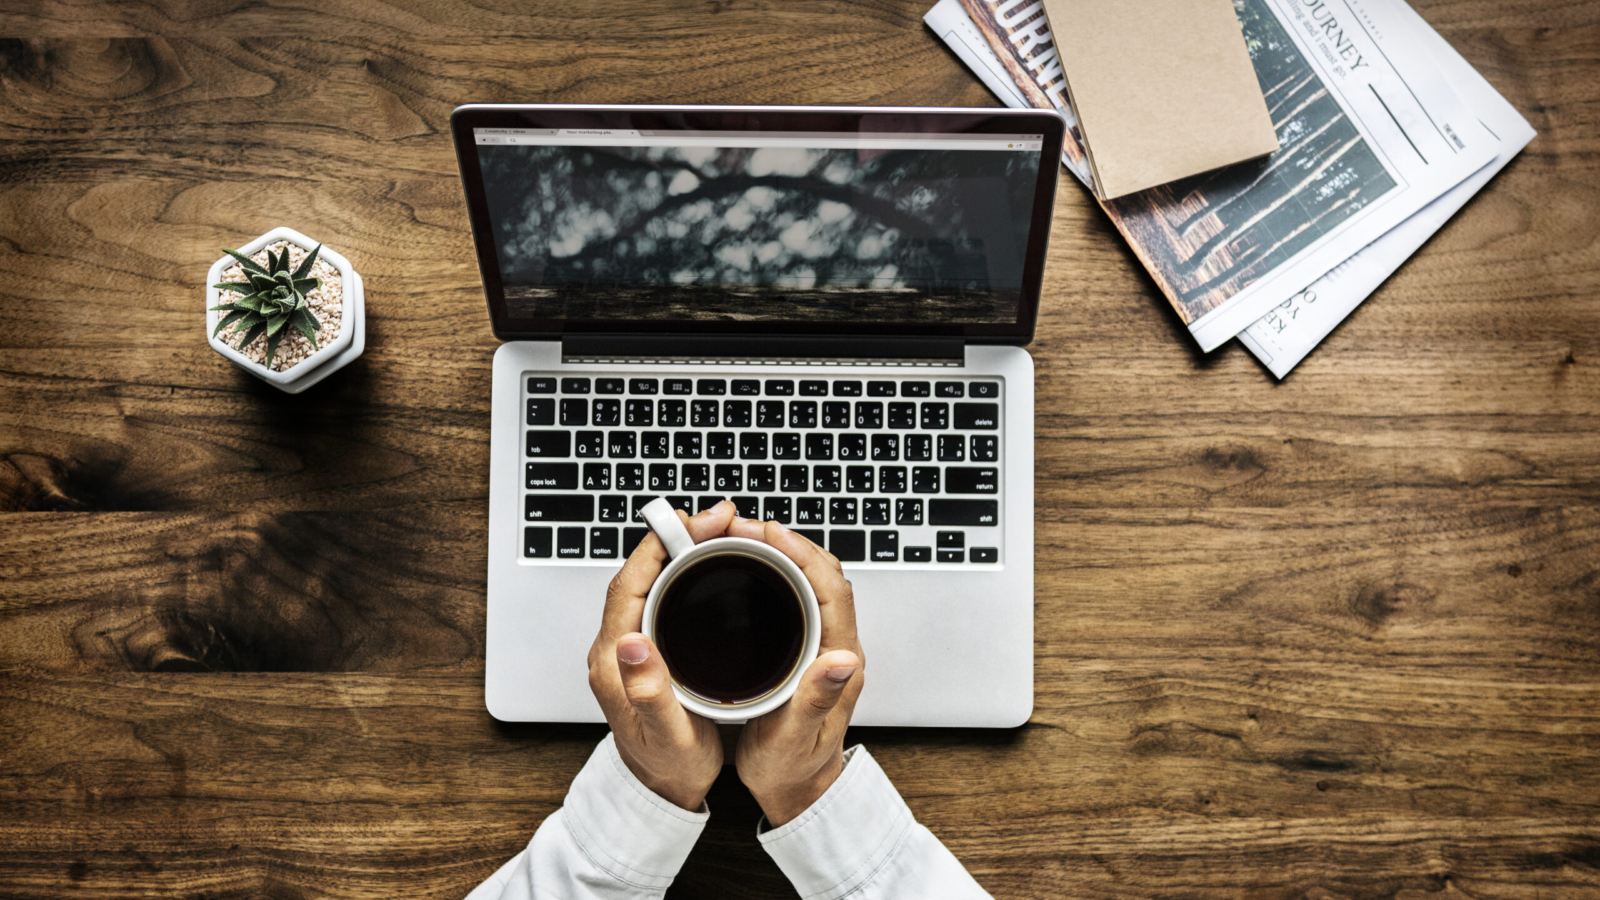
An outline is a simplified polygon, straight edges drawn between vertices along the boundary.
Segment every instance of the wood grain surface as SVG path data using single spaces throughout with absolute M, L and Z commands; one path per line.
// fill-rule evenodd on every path
M 995 101 L 919 20 L 931 0 L 532 3 L 401 0 L 310 4 L 24 0 L 0 8 L 0 255 L 0 895 L 7 897 L 460 897 L 525 844 L 603 732 L 593 727 L 500 725 L 482 709 L 490 336 L 446 126 L 451 107 L 467 101 L 705 102 L 990 105 Z M 863 730 L 859 733 L 921 818 L 997 897 L 1374 898 L 1600 898 L 1600 2 L 1423 2 L 1418 8 L 1536 126 L 1540 137 L 1281 385 L 1235 344 L 1203 357 L 1082 188 L 1062 178 L 1038 338 L 1036 714 L 1017 731 Z M 281 395 L 212 353 L 201 334 L 202 280 L 217 252 L 285 223 L 339 248 L 366 277 L 369 337 L 363 358 L 301 397 Z M 712 792 L 713 820 L 671 896 L 793 896 L 753 837 L 757 809 L 729 770 Z

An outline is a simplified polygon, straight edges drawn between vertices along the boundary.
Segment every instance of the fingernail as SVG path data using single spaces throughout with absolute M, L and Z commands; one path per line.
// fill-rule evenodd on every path
M 828 679 L 835 682 L 846 682 L 851 678 L 856 668 L 855 666 L 837 666 L 826 669 L 825 674 Z
M 650 654 L 650 647 L 648 641 L 638 640 L 619 643 L 617 653 L 620 660 L 631 665 L 637 665 L 646 661 Z

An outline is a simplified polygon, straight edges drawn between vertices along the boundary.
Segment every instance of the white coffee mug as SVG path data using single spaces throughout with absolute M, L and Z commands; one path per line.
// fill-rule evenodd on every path
M 778 686 L 762 696 L 738 703 L 723 703 L 700 696 L 684 688 L 674 676 L 671 685 L 680 703 L 690 711 L 714 720 L 736 722 L 758 717 L 778 708 L 794 694 L 806 669 L 819 653 L 821 624 L 819 603 L 814 591 L 800 568 L 781 551 L 763 542 L 737 537 L 718 537 L 696 544 L 674 508 L 664 498 L 656 498 L 641 509 L 642 516 L 664 545 L 670 559 L 652 585 L 644 605 L 642 632 L 653 641 L 657 641 L 656 616 L 661 597 L 678 573 L 693 563 L 713 556 L 732 555 L 748 557 L 767 564 L 790 583 L 801 601 L 804 629 L 802 649 L 794 668 Z

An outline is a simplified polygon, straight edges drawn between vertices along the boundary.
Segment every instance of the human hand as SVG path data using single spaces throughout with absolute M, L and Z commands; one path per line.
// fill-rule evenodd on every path
M 825 793 L 843 769 L 843 738 L 864 682 L 864 656 L 857 637 L 852 589 L 836 557 L 778 523 L 734 518 L 727 529 L 729 535 L 764 541 L 784 553 L 801 568 L 818 597 L 822 625 L 819 657 L 808 666 L 794 695 L 779 709 L 748 722 L 741 732 L 735 755 L 737 772 L 774 827 L 794 819 Z
M 651 791 L 686 810 L 698 811 L 723 762 L 722 744 L 714 722 L 684 709 L 673 692 L 667 666 L 653 642 L 640 632 L 646 596 L 668 557 L 663 544 L 652 531 L 635 549 L 608 587 L 600 631 L 588 654 L 589 684 L 611 728 L 619 754 L 632 773 Z M 723 535 L 734 516 L 734 504 L 726 500 L 690 518 L 680 514 L 696 543 Z

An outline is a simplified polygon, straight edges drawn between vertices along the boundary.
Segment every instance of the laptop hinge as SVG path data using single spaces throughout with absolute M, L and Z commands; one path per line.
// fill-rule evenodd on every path
M 587 334 L 562 337 L 562 361 L 569 363 L 649 363 L 653 364 L 758 363 L 766 364 L 792 362 L 813 365 L 906 364 L 944 366 L 964 365 L 964 341 L 960 338 L 940 338 L 861 336 L 804 336 Z

